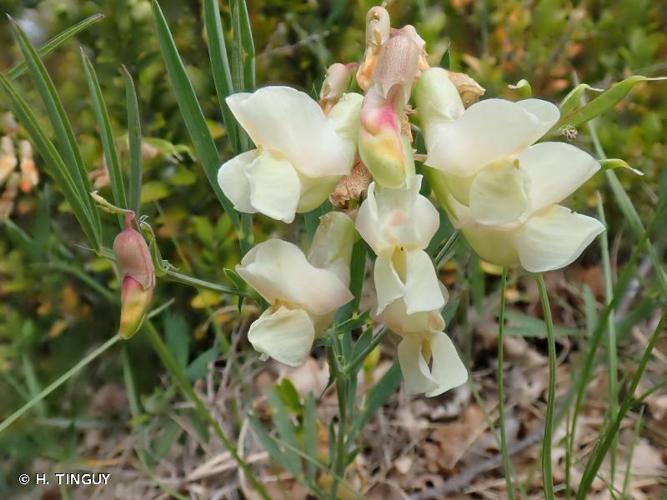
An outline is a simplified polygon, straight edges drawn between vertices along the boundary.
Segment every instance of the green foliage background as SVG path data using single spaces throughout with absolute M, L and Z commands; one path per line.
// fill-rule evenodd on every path
M 145 165 L 143 209 L 158 230 L 160 249 L 176 266 L 213 281 L 226 282 L 223 267 L 232 267 L 238 258 L 235 236 L 193 156 L 159 52 L 148 0 L 77 1 L 73 0 L 18 1 L 0 0 L 0 11 L 36 23 L 42 41 L 94 13 L 101 12 L 106 18 L 45 59 L 74 124 L 89 169 L 99 167 L 102 154 L 77 45 L 81 45 L 95 63 L 121 147 L 125 144 L 125 98 L 120 65 L 125 63 L 137 82 L 144 135 L 153 139 L 158 152 Z M 554 0 L 452 1 L 403 0 L 388 3 L 394 26 L 412 23 L 425 39 L 434 64 L 438 64 L 450 47 L 451 69 L 468 73 L 487 89 L 487 96 L 521 97 L 507 86 L 528 78 L 535 96 L 558 102 L 579 80 L 602 88 L 631 75 L 659 76 L 667 74 L 667 3 L 648 0 L 592 0 L 576 2 Z M 11 230 L 0 229 L 0 420 L 74 363 L 88 350 L 115 333 L 118 311 L 93 285 L 117 294 L 119 284 L 108 262 L 88 252 L 78 227 L 42 167 L 40 185 L 34 193 L 21 197 L 12 221 L 35 240 L 26 248 Z M 358 61 L 364 48 L 364 14 L 375 2 L 343 1 L 253 0 L 248 3 L 257 51 L 257 84 L 281 83 L 296 86 L 316 95 L 326 67 L 334 61 Z M 667 116 L 667 83 L 639 84 L 629 97 L 599 121 L 600 140 L 608 156 L 622 158 L 646 176 L 619 174 L 643 220 L 647 220 L 657 201 L 667 193 L 665 127 Z M 40 455 L 64 462 L 77 460 L 77 425 L 53 426 L 53 418 L 91 420 L 90 398 L 103 383 L 123 380 L 119 360 L 108 356 L 36 409 L 35 417 L 22 420 L 10 434 L 0 437 L 0 492 L 10 487 L 13 476 Z M 182 286 L 160 282 L 157 305 L 173 297 L 174 302 L 158 320 L 166 325 L 171 346 L 187 364 L 199 359 L 192 372 L 228 348 L 227 336 L 219 321 L 208 321 L 221 299 Z M 199 1 L 163 0 L 162 5 L 221 150 L 229 150 L 209 69 Z M 163 393 L 157 383 L 162 372 L 141 335 L 129 343 L 131 359 L 148 411 L 159 418 L 170 395 Z M 0 20 L 0 71 L 21 60 L 6 19 Z M 625 221 L 610 203 L 607 215 L 611 235 L 624 235 Z M 599 176 L 573 202 L 590 211 Z M 104 215 L 106 242 L 112 241 L 115 229 L 113 217 Z M 39 102 L 28 78 L 18 80 L 32 103 Z M 257 237 L 277 230 L 272 224 L 256 221 Z M 575 142 L 592 152 L 590 139 L 583 129 Z M 112 416 L 119 427 L 125 425 L 126 414 L 120 410 Z M 228 5 L 221 1 L 224 26 L 230 26 Z M 620 255 L 632 250 L 621 240 L 614 242 Z M 667 237 L 654 243 L 662 250 Z M 87 285 L 77 273 L 94 281 Z M 0 113 L 8 108 L 0 99 Z

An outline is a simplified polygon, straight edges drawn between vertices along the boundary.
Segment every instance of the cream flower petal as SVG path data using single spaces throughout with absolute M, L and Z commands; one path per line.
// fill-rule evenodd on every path
M 313 177 L 337 175 L 345 175 L 350 172 L 354 158 L 348 141 L 337 135 L 334 125 L 328 121 L 319 105 L 306 94 L 288 87 L 273 86 L 260 89 L 251 94 L 245 93 L 234 94 L 228 97 L 226 101 L 234 115 L 256 145 L 274 151 L 282 153 L 297 170 L 306 175 Z
M 348 287 L 350 282 L 350 264 L 353 246 L 355 241 L 355 234 L 354 224 L 350 217 L 342 212 L 331 211 L 320 217 L 320 222 L 314 236 L 308 256 L 308 260 L 314 267 L 330 270 Z
M 347 288 L 333 272 L 315 267 L 307 261 L 303 253 L 296 245 L 276 239 L 272 239 L 255 246 L 245 255 L 236 270 L 242 278 L 270 303 L 282 302 L 291 306 L 301 308 L 314 315 L 324 315 L 333 311 L 351 300 L 353 296 Z
M 473 225 L 462 228 L 462 231 L 467 241 L 480 258 L 488 262 L 501 266 L 513 266 L 519 264 L 519 258 L 516 247 L 515 238 L 516 229 L 508 230 L 497 229 L 493 227 L 477 225 Z
M 281 306 L 276 312 L 268 308 L 250 327 L 248 333 L 248 340 L 257 351 L 289 366 L 299 366 L 304 363 L 311 349 L 315 336 L 313 321 L 307 313 L 300 309 L 289 309 Z
M 468 380 L 468 373 L 456 350 L 455 346 L 449 337 L 443 332 L 430 334 L 429 338 L 432 356 L 431 376 L 437 384 L 437 388 L 425 393 L 427 397 L 434 397 L 463 384 Z
M 341 176 L 331 176 L 315 178 L 299 175 L 301 187 L 301 192 L 297 209 L 297 213 L 304 213 L 309 212 L 317 208 L 324 203 L 335 188 L 336 184 Z
M 531 98 L 516 102 L 516 104 L 524 109 L 536 118 L 537 118 L 537 125 L 534 131 L 534 135 L 537 137 L 534 142 L 543 136 L 556 124 L 560 117 L 560 111 L 558 107 L 551 102 L 539 99 Z
M 594 239 L 598 235 L 606 229 L 597 219 L 574 213 L 565 207 L 557 205 L 532 216 L 516 233 L 514 237 L 521 265 L 530 272 L 541 272 L 558 269 L 566 266 L 573 262 Z
M 433 264 L 429 256 L 425 251 L 418 250 L 406 252 L 406 274 L 404 298 L 407 313 L 412 314 L 417 312 L 433 310 L 438 310 L 446 304 L 440 288 L 440 282 L 438 278 Z
M 512 162 L 502 162 L 498 165 L 493 164 L 480 171 L 475 177 L 471 184 L 469 196 L 469 204 L 471 216 L 480 224 L 493 225 L 505 224 L 517 221 L 526 211 L 529 205 L 527 192 L 528 188 L 528 180 L 526 174 Z
M 600 169 L 600 165 L 592 156 L 580 149 L 570 144 L 551 142 L 546 142 L 532 146 L 520 154 L 519 159 L 520 169 L 525 171 L 529 179 L 529 196 L 531 204 L 531 211 L 535 211 L 561 201 L 571 194 L 589 179 Z
M 431 374 L 429 368 L 427 360 L 424 357 L 422 347 L 424 339 L 422 335 L 416 334 L 406 336 L 402 339 L 397 348 L 398 359 L 405 384 L 405 389 L 408 394 L 418 394 L 427 392 L 429 393 L 438 389 L 438 384 Z
M 400 299 L 396 299 L 387 306 L 381 314 L 371 314 L 374 320 L 381 323 L 398 335 L 405 336 L 425 332 L 438 332 L 444 329 L 445 323 L 439 310 L 425 311 L 409 314 L 407 312 L 405 302 Z M 441 289 L 446 300 L 444 285 Z
M 327 118 L 340 136 L 348 140 L 349 144 L 352 148 L 352 155 L 354 155 L 354 150 L 358 136 L 361 108 L 363 100 L 363 96 L 357 93 L 346 93 L 341 98 L 328 113 Z
M 247 178 L 245 174 L 245 170 L 257 157 L 257 150 L 255 149 L 238 155 L 224 163 L 219 169 L 217 177 L 218 183 L 223 192 L 230 200 L 236 210 L 246 213 L 254 213 L 258 211 L 251 205 L 250 197 L 250 186 Z
M 374 279 L 377 301 L 376 315 L 380 315 L 384 311 L 386 307 L 394 301 L 403 297 L 405 292 L 405 287 L 394 267 L 391 260 L 391 253 L 387 252 L 378 256 L 375 262 L 374 269 Z
M 490 163 L 518 153 L 539 139 L 546 131 L 550 116 L 558 113 L 557 107 L 545 101 L 529 100 L 516 103 L 500 99 L 488 99 L 474 104 L 464 112 L 460 118 L 454 121 L 440 126 L 440 137 L 434 140 L 428 154 L 426 165 L 460 176 L 468 176 L 473 175 Z
M 445 298 L 439 286 L 441 286 L 430 258 L 426 252 L 418 250 L 403 252 L 398 250 L 392 254 L 383 253 L 376 259 L 374 271 L 374 281 L 377 299 L 377 306 L 376 315 L 382 314 L 386 307 L 395 300 L 400 298 L 404 301 L 407 315 L 425 311 L 437 310 L 443 307 L 445 303 Z M 405 271 L 403 279 L 397 269 L 395 259 L 404 267 Z
M 300 196 L 301 184 L 297 172 L 289 162 L 283 159 L 278 159 L 268 152 L 264 152 L 257 157 L 244 171 L 250 190 L 250 203 L 258 211 L 274 219 L 283 221 L 290 224 L 294 219 Z
M 359 209 L 356 220 L 356 226 L 363 239 L 368 243 L 377 255 L 396 246 L 420 249 L 426 248 L 439 226 L 439 215 L 437 210 L 427 198 L 419 194 L 422 176 L 416 176 L 410 188 L 393 189 L 379 188 L 374 182 L 369 186 L 366 198 Z

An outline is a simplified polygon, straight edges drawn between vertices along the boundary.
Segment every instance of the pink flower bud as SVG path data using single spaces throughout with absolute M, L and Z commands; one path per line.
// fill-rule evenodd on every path
M 123 338 L 128 338 L 135 334 L 141 325 L 150 305 L 155 285 L 155 272 L 149 249 L 143 237 L 132 225 L 134 218 L 134 213 L 128 213 L 125 220 L 125 228 L 119 233 L 114 241 L 113 247 L 117 263 L 122 279 L 121 304 L 121 315 L 119 332 Z

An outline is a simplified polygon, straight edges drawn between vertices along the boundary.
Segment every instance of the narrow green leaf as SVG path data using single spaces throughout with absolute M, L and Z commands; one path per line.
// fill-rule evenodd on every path
M 0 73 L 0 88 L 10 100 L 14 114 L 26 130 L 39 153 L 46 163 L 49 172 L 63 192 L 68 203 L 72 209 L 83 231 L 93 248 L 98 251 L 102 248 L 101 229 L 97 212 L 93 210 L 94 216 L 83 201 L 89 197 L 88 193 L 81 193 L 71 176 L 71 171 L 66 166 L 64 161 L 38 122 L 27 102 L 23 99 L 6 76 Z
M 232 0 L 231 5 L 233 34 L 232 67 L 233 71 L 232 76 L 236 91 L 246 91 L 253 90 L 255 86 L 255 50 L 250 20 L 245 0 Z
M 99 83 L 95 70 L 90 60 L 85 54 L 82 48 L 81 53 L 85 74 L 92 100 L 93 109 L 95 113 L 99 128 L 106 164 L 110 175 L 114 204 L 119 207 L 125 209 L 129 208 L 125 191 L 122 170 L 108 111 Z M 122 218 L 119 216 L 119 222 L 122 228 Z
M 85 19 L 64 31 L 45 43 L 45 44 L 38 49 L 38 53 L 40 57 L 45 57 L 73 37 L 104 18 L 103 14 L 97 13 Z M 7 77 L 12 80 L 17 78 L 23 74 L 27 68 L 26 62 L 21 62 L 10 69 L 6 74 Z
M 316 467 L 314 462 L 317 462 L 318 447 L 317 432 L 317 423 L 316 402 L 312 393 L 306 397 L 304 404 L 304 418 L 303 422 L 304 434 L 304 450 L 306 455 L 313 460 L 306 461 L 306 478 L 309 484 L 315 484 L 316 474 Z
M 625 97 L 636 84 L 647 81 L 656 81 L 667 80 L 667 77 L 650 78 L 639 75 L 634 75 L 626 79 L 613 85 L 601 94 L 583 106 L 572 110 L 566 114 L 562 114 L 560 119 L 546 135 L 553 135 L 558 134 L 562 127 L 576 127 L 602 114 L 612 108 Z M 573 97 L 567 96 L 565 102 L 568 109 L 575 108 L 575 101 Z M 575 93 L 574 97 L 579 98 L 584 90 L 579 90 L 580 85 L 570 93 Z
M 595 92 L 603 92 L 604 89 L 595 88 L 585 83 L 581 83 L 571 90 L 563 99 L 559 105 L 561 116 L 565 116 L 573 112 L 578 107 L 581 105 L 581 99 L 585 91 L 587 90 Z
M 167 347 L 180 366 L 184 368 L 187 366 L 190 334 L 187 323 L 181 315 L 175 314 L 170 314 L 164 319 L 165 341 Z
M 204 0 L 204 21 L 206 28 L 211 66 L 214 83 L 223 119 L 234 153 L 237 154 L 241 152 L 241 146 L 239 139 L 237 123 L 226 102 L 226 98 L 234 92 L 233 84 L 220 13 L 217 0 Z
M 177 49 L 165 18 L 158 3 L 154 0 L 152 6 L 157 29 L 157 34 L 170 81 L 173 87 L 178 105 L 192 141 L 210 184 L 238 232 L 241 228 L 239 216 L 223 193 L 217 181 L 217 173 L 220 166 L 220 159 L 214 142 L 207 125 L 204 115 Z
M 132 210 L 138 215 L 140 214 L 141 204 L 141 190 L 143 170 L 142 137 L 140 117 L 137 94 L 133 80 L 131 75 L 124 65 L 122 71 L 125 84 L 128 127 L 129 163 L 129 173 L 127 194 L 128 204 L 128 208 Z
M 373 417 L 378 410 L 384 405 L 389 398 L 397 389 L 401 381 L 401 371 L 397 361 L 396 361 L 375 386 L 370 391 L 367 397 L 363 408 L 352 423 L 348 436 L 348 443 L 350 443 L 355 439 L 357 435 Z
M 267 396 L 273 410 L 272 420 L 281 440 L 289 446 L 282 451 L 284 461 L 280 464 L 297 477 L 301 477 L 303 474 L 301 461 L 299 455 L 294 450 L 299 448 L 294 427 L 287 409 L 280 396 L 274 389 Z
M 253 432 L 262 446 L 269 454 L 274 461 L 279 464 L 284 464 L 286 460 L 282 451 L 275 440 L 266 430 L 257 417 L 253 415 L 248 415 L 248 421 Z
M 120 336 L 116 335 L 103 344 L 92 351 L 66 372 L 45 388 L 38 394 L 32 398 L 27 403 L 0 422 L 0 434 L 1 434 L 28 411 L 47 397 L 94 360 L 120 340 Z
M 182 433 L 182 430 L 179 424 L 172 420 L 170 420 L 164 426 L 155 446 L 155 450 L 154 454 L 157 460 L 161 460 L 165 458 L 169 452 L 173 444 Z
M 59 152 L 65 166 L 68 170 L 77 192 L 92 224 L 101 231 L 101 225 L 98 213 L 88 195 L 92 189 L 73 129 L 53 83 L 46 69 L 37 52 L 30 42 L 27 36 L 15 22 L 11 20 L 13 31 L 28 68 L 42 100 L 55 133 Z
M 599 161 L 603 170 L 626 169 L 637 175 L 642 176 L 645 174 L 641 171 L 631 167 L 625 160 L 616 158 L 610 159 L 603 159 Z

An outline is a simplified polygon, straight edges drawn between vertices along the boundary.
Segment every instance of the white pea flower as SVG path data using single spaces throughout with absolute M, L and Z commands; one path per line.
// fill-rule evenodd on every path
M 336 310 L 354 298 L 348 289 L 349 279 L 349 263 L 354 236 L 354 226 L 350 218 L 341 213 L 331 213 L 324 215 L 315 236 L 308 259 L 296 245 L 277 239 L 272 239 L 257 245 L 246 254 L 236 269 L 239 275 L 271 305 L 249 328 L 248 339 L 257 351 L 290 366 L 299 366 L 305 361 L 315 339 L 330 323 Z
M 600 169 L 599 163 L 587 153 L 569 144 L 553 142 L 535 144 L 559 119 L 559 109 L 547 101 L 535 99 L 512 102 L 500 99 L 489 99 L 474 104 L 465 110 L 457 91 L 444 70 L 433 68 L 423 74 L 416 88 L 417 107 L 421 115 L 428 154 L 425 164 L 439 171 L 432 184 L 438 197 L 477 253 L 484 259 L 497 264 L 508 266 L 519 264 L 528 271 L 539 272 L 561 268 L 573 262 L 605 227 L 596 219 L 575 213 L 557 204 L 570 195 Z
M 460 358 L 452 341 L 444 332 L 436 332 L 426 331 L 403 336 L 398 346 L 398 359 L 404 379 L 406 392 L 410 394 L 419 394 L 424 393 L 428 397 L 434 397 L 465 383 L 468 378 L 468 373 Z
M 369 186 L 367 198 L 362 204 L 357 215 L 356 225 L 360 234 L 377 255 L 374 271 L 374 279 L 377 301 L 377 307 L 373 313 L 374 318 L 402 337 L 398 350 L 399 361 L 406 384 L 406 391 L 411 394 L 424 393 L 428 396 L 435 396 L 464 383 L 467 379 L 467 372 L 448 336 L 443 332 L 444 324 L 440 311 L 447 299 L 446 289 L 439 281 L 431 259 L 424 250 L 437 230 L 439 223 L 438 212 L 428 199 L 419 194 L 422 177 L 417 175 L 407 188 L 397 189 L 377 188 L 374 183 Z
M 437 230 L 439 223 L 439 214 L 430 201 L 419 193 L 422 177 L 416 176 L 410 187 L 397 189 L 377 188 L 374 182 L 370 184 L 366 198 L 359 209 L 356 220 L 356 226 L 363 239 L 368 243 L 377 256 L 374 271 L 374 279 L 378 302 L 376 314 L 381 314 L 388 305 L 397 300 L 402 300 L 405 304 L 407 314 L 438 309 L 444 306 L 444 299 L 436 273 L 429 256 L 424 250 Z
M 262 213 L 277 220 L 292 222 L 296 213 L 309 212 L 325 201 L 340 177 L 350 173 L 354 161 L 362 96 L 352 93 L 343 95 L 326 115 L 317 103 L 306 94 L 288 87 L 273 86 L 260 89 L 252 93 L 238 93 L 228 97 L 227 102 L 233 114 L 256 145 L 256 149 L 241 154 L 224 163 L 218 173 L 218 181 L 222 190 L 237 210 L 247 213 Z

